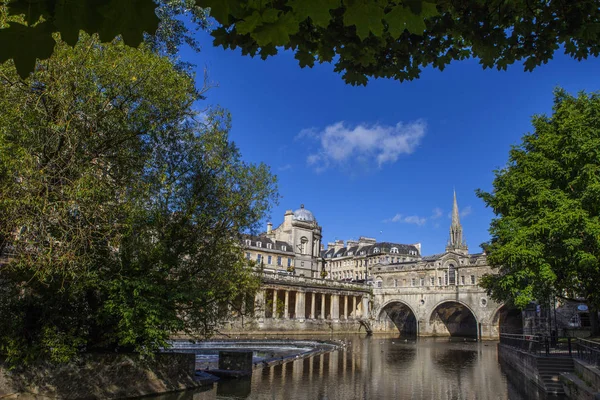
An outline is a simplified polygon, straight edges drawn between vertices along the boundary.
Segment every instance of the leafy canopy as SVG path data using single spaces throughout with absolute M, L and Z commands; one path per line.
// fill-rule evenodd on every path
M 234 49 L 239 47 L 243 54 L 265 58 L 277 54 L 280 46 L 293 52 L 301 67 L 312 67 L 315 62 L 335 63 L 335 71 L 342 73 L 346 83 L 366 85 L 369 78 L 391 78 L 403 81 L 418 78 L 422 68 L 430 66 L 443 70 L 451 61 L 477 57 L 484 68 L 506 69 L 508 65 L 522 60 L 527 72 L 549 61 L 557 50 L 564 48 L 565 53 L 579 60 L 598 55 L 600 48 L 600 0 L 563 1 L 525 0 L 466 0 L 204 0 L 3 0 L 4 13 L 0 14 L 0 62 L 12 58 L 22 78 L 32 71 L 36 60 L 48 58 L 55 47 L 52 33 L 59 32 L 63 40 L 74 46 L 80 31 L 99 34 L 102 41 L 109 41 L 120 34 L 127 45 L 138 46 L 147 32 L 146 39 L 173 55 L 182 43 L 187 43 L 197 50 L 199 46 L 187 27 L 207 28 L 207 10 L 220 24 L 212 29 L 214 45 Z M 186 26 L 182 15 L 193 23 Z
M 191 77 L 145 46 L 135 50 L 119 41 L 103 45 L 98 38 L 83 34 L 74 47 L 59 41 L 52 57 L 37 64 L 35 72 L 25 80 L 19 79 L 10 61 L 0 66 L 0 256 L 9 255 L 8 264 L 0 264 L 0 354 L 15 364 L 42 358 L 65 362 L 82 351 L 133 350 L 149 353 L 164 345 L 171 334 L 210 335 L 218 324 L 229 316 L 228 306 L 251 302 L 258 283 L 240 249 L 241 232 L 254 229 L 275 200 L 275 180 L 266 166 L 243 163 L 237 148 L 227 139 L 231 121 L 226 111 L 217 108 L 198 116 L 192 107 L 200 96 Z
M 575 98 L 559 88 L 554 95 L 554 107 L 552 116 L 538 115 L 532 119 L 534 132 L 524 136 L 521 144 L 510 149 L 508 166 L 496 172 L 491 193 L 478 190 L 477 194 L 497 214 L 490 226 L 491 240 L 487 248 L 489 263 L 498 269 L 499 274 L 486 276 L 481 283 L 499 301 L 512 301 L 521 308 L 534 300 L 546 301 L 552 295 L 574 298 L 584 297 L 597 311 L 600 305 L 600 213 L 600 93 L 580 94 Z
M 210 14 L 222 25 L 212 31 L 215 45 L 231 49 L 240 48 L 243 54 L 265 58 L 277 54 L 280 46 L 293 51 L 301 67 L 312 67 L 315 62 L 335 63 L 335 72 L 341 72 L 346 83 L 366 85 L 368 78 L 391 78 L 403 81 L 418 78 L 423 67 L 431 66 L 442 70 L 452 61 L 474 57 L 479 59 L 483 67 L 503 69 L 517 61 L 523 61 L 527 72 L 551 59 L 554 53 L 562 46 L 567 54 L 580 60 L 591 55 L 597 56 L 600 50 L 600 2 L 596 0 L 568 1 L 522 0 L 509 1 L 499 0 L 486 1 L 480 0 L 271 0 L 255 1 L 227 0 L 197 0 L 202 7 L 210 7 Z
M 77 42 L 81 31 L 91 34 L 97 34 L 102 42 L 109 42 L 119 35 L 128 46 L 137 47 L 142 43 L 145 33 L 148 41 L 154 44 L 154 48 L 173 55 L 184 42 L 198 51 L 199 45 L 189 32 L 180 16 L 185 15 L 199 28 L 206 28 L 206 18 L 205 11 L 196 5 L 196 0 L 20 0 L 0 0 L 0 63 L 12 59 L 19 74 L 23 79 L 34 70 L 36 59 L 45 60 L 54 52 L 55 42 L 54 33 L 60 33 L 60 39 L 73 47 Z

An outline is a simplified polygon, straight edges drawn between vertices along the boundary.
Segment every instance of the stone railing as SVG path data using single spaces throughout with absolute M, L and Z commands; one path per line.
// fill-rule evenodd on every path
M 364 284 L 360 284 L 356 283 L 335 281 L 329 279 L 315 278 L 295 275 L 278 273 L 264 272 L 262 274 L 262 280 L 265 282 L 269 282 L 285 284 L 288 283 L 297 285 L 325 287 L 335 289 L 340 289 L 355 290 L 365 292 L 369 292 L 371 287 Z

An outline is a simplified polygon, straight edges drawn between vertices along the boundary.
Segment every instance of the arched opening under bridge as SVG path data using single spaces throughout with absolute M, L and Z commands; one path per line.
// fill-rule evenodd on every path
M 496 313 L 493 319 L 492 323 L 497 326 L 499 333 L 518 334 L 523 334 L 523 322 L 522 311 L 517 308 L 503 305 Z
M 466 306 L 458 302 L 452 301 L 448 301 L 440 304 L 435 308 L 431 314 L 429 322 L 430 323 L 431 333 L 435 336 L 468 337 L 477 338 L 477 329 L 478 331 L 477 321 L 472 311 Z
M 401 302 L 392 302 L 384 306 L 379 315 L 378 321 L 383 330 L 386 331 L 393 332 L 398 331 L 401 336 L 417 336 L 417 320 L 415 315 L 411 309 L 405 304 Z

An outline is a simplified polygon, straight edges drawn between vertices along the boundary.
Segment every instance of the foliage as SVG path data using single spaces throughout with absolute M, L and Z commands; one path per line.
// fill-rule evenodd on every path
M 301 67 L 312 67 L 315 62 L 335 63 L 335 72 L 341 72 L 346 83 L 366 85 L 369 78 L 385 77 L 403 81 L 418 78 L 423 67 L 430 66 L 442 70 L 453 61 L 471 57 L 478 58 L 483 67 L 504 69 L 518 61 L 523 61 L 525 70 L 530 71 L 551 59 L 556 51 L 563 47 L 566 54 L 579 60 L 598 55 L 600 50 L 600 8 L 598 0 L 551 2 L 540 0 L 491 1 L 473 0 L 262 0 L 130 0 L 3 0 L 4 11 L 0 16 L 0 62 L 12 58 L 22 78 L 32 71 L 36 59 L 45 59 L 52 54 L 54 43 L 52 32 L 60 32 L 62 39 L 73 46 L 80 31 L 99 34 L 105 42 L 119 35 L 131 46 L 139 45 L 145 32 L 149 34 L 146 39 L 158 49 L 172 55 L 184 42 L 196 50 L 200 47 L 188 30 L 191 25 L 201 29 L 207 28 L 206 10 L 221 24 L 212 31 L 215 45 L 233 49 L 240 47 L 243 54 L 265 58 L 277 54 L 279 46 L 293 51 Z M 186 26 L 183 15 L 192 20 Z
M 259 283 L 243 256 L 239 244 L 240 232 L 255 229 L 275 197 L 275 180 L 266 166 L 244 164 L 236 147 L 228 139 L 230 116 L 219 108 L 198 116 L 192 107 L 199 96 L 191 77 L 145 46 L 134 50 L 119 40 L 108 44 L 84 34 L 74 47 L 59 41 L 52 57 L 37 64 L 36 70 L 27 80 L 20 80 L 10 62 L 0 65 L 0 195 L 0 251 L 10 254 L 9 263 L 0 266 L 0 353 L 16 364 L 42 358 L 66 362 L 81 351 L 132 350 L 149 353 L 164 345 L 171 334 L 209 335 L 228 314 L 228 306 L 241 298 L 252 296 Z
M 60 39 L 73 47 L 77 42 L 81 31 L 91 34 L 98 34 L 102 42 L 109 42 L 119 35 L 127 46 L 138 47 L 144 38 L 144 33 L 149 34 L 146 38 L 156 48 L 172 56 L 184 42 L 198 51 L 199 47 L 180 16 L 187 15 L 198 28 L 206 28 L 206 19 L 205 10 L 196 6 L 195 0 L 111 0 L 1 0 L 2 11 L 0 18 L 0 63 L 12 59 L 19 74 L 23 79 L 34 70 L 36 59 L 45 60 L 53 53 L 55 44 L 54 33 L 60 32 Z
M 265 58 L 277 54 L 279 45 L 294 52 L 301 67 L 312 67 L 315 62 L 335 63 L 335 72 L 340 72 L 347 83 L 365 85 L 369 78 L 392 78 L 402 81 L 418 78 L 423 67 L 431 66 L 443 70 L 451 61 L 477 57 L 484 68 L 506 69 L 508 65 L 523 60 L 527 72 L 551 59 L 554 53 L 562 46 L 567 54 L 579 60 L 600 54 L 600 8 L 598 0 L 563 2 L 537 0 L 493 1 L 471 0 L 268 0 L 264 1 L 218 0 L 197 0 L 200 5 L 211 9 L 210 14 L 222 25 L 213 30 L 214 44 L 233 49 L 240 47 L 243 54 Z
M 478 190 L 477 194 L 497 214 L 490 226 L 491 241 L 485 248 L 490 263 L 500 274 L 486 276 L 481 283 L 496 300 L 511 301 L 522 308 L 534 300 L 545 302 L 553 295 L 568 297 L 584 297 L 596 311 L 600 305 L 600 292 L 597 287 L 600 280 L 600 152 L 600 93 L 587 94 L 581 92 L 576 98 L 558 88 L 554 95 L 554 107 L 552 116 L 538 115 L 533 117 L 534 132 L 524 135 L 521 144 L 510 149 L 508 166 L 495 172 L 492 193 Z
M 328 275 L 328 272 L 324 269 L 322 269 L 320 273 L 321 278 L 325 279 Z

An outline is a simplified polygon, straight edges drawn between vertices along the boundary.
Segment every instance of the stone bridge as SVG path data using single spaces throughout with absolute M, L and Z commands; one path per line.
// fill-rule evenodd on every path
M 396 288 L 375 288 L 373 294 L 373 309 L 371 315 L 374 332 L 398 332 L 402 335 L 431 336 L 455 336 L 476 337 L 480 339 L 498 339 L 501 327 L 506 331 L 521 329 L 521 314 L 519 310 L 510 310 L 488 298 L 487 293 L 477 285 L 467 286 L 450 285 L 443 286 Z
M 226 329 L 232 332 L 246 333 L 250 332 L 273 333 L 293 332 L 318 333 L 339 331 L 354 332 L 365 331 L 360 322 L 365 322 L 376 332 L 396 333 L 405 336 L 457 336 L 484 339 L 498 339 L 500 330 L 507 332 L 520 332 L 522 328 L 521 311 L 507 308 L 489 298 L 484 289 L 469 280 L 458 279 L 447 285 L 391 286 L 389 282 L 397 282 L 398 279 L 375 281 L 375 288 L 366 285 L 322 279 L 265 272 L 262 276 L 262 286 L 254 300 L 254 317 L 244 319 L 234 319 Z M 423 278 L 418 283 L 427 281 Z M 430 280 L 443 283 L 446 281 Z

